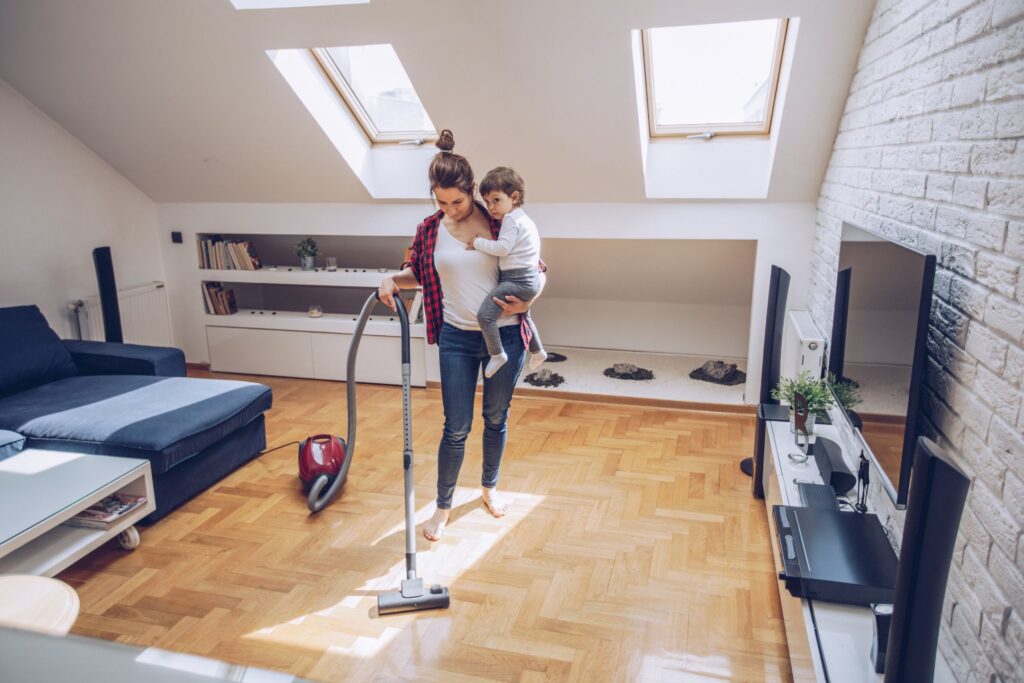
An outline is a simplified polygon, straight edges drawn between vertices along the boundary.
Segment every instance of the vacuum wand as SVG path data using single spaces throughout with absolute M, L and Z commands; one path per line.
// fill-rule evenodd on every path
M 409 331 L 409 314 L 399 298 L 395 307 L 401 329 L 401 412 L 403 433 L 401 463 L 406 494 L 406 579 L 402 580 L 400 589 L 377 595 L 377 614 L 390 614 L 425 609 L 447 608 L 451 603 L 448 589 L 436 584 L 425 590 L 422 579 L 416 576 L 416 501 L 413 483 L 413 409 Z M 375 291 L 366 305 L 381 299 Z M 353 338 L 352 343 L 356 344 L 357 340 Z M 353 378 L 350 372 L 349 381 Z

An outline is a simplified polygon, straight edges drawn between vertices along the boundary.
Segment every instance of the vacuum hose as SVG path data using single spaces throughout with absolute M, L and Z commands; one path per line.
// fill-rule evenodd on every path
M 356 363 L 359 345 L 367 322 L 373 309 L 380 300 L 378 291 L 374 291 L 364 304 L 360 314 L 350 343 L 347 360 L 346 383 L 348 430 L 346 445 L 346 456 L 338 473 L 333 479 L 325 475 L 319 476 L 313 483 L 309 492 L 307 504 L 310 512 L 315 513 L 323 509 L 336 497 L 346 479 L 355 451 L 357 417 L 356 412 Z M 401 335 L 401 354 L 403 369 L 408 367 L 410 362 L 410 332 L 408 314 L 400 298 L 396 297 L 396 309 L 400 321 Z M 403 384 L 406 384 L 407 373 L 403 372 Z M 407 385 L 404 390 L 408 395 Z

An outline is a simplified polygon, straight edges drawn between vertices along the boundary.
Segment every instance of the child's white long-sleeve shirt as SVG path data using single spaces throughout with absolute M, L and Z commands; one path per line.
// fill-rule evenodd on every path
M 537 227 L 522 208 L 517 208 L 504 216 L 497 241 L 478 237 L 474 239 L 473 246 L 476 250 L 499 257 L 499 269 L 503 271 L 524 268 L 537 267 L 540 259 L 540 239 Z

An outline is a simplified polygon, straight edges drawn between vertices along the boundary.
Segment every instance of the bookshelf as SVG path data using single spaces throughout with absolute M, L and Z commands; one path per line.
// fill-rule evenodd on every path
M 375 269 L 340 268 L 332 272 L 319 267 L 316 271 L 303 271 L 297 267 L 277 266 L 266 266 L 262 269 L 255 271 L 200 269 L 204 280 L 239 283 L 349 287 L 376 288 L 385 275 L 393 275 L 400 271 L 394 269 L 381 270 Z
M 212 371 L 334 380 L 346 380 L 346 359 L 360 309 L 385 276 L 396 273 L 408 240 L 404 238 L 367 236 L 311 235 L 322 246 L 316 270 L 302 270 L 290 249 L 298 239 L 295 234 L 228 234 L 196 233 L 195 273 L 198 281 L 198 303 Z M 400 384 L 400 322 L 380 306 L 365 327 L 355 375 L 360 382 Z M 218 238 L 250 245 L 264 266 L 256 270 L 203 267 L 203 243 Z M 422 292 L 418 289 L 405 292 L 403 300 L 409 313 L 411 338 L 422 341 L 413 344 L 412 382 L 417 386 L 425 386 L 425 325 L 421 322 Z M 238 311 L 227 315 L 213 314 L 203 292 L 209 282 L 231 290 Z M 339 261 L 337 270 L 329 271 L 323 267 L 324 257 L 334 255 Z M 311 305 L 321 306 L 324 315 L 314 318 L 307 313 Z

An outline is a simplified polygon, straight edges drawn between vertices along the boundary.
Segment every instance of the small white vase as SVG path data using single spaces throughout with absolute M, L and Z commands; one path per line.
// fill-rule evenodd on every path
M 806 421 L 806 426 L 808 435 L 813 434 L 816 421 L 816 412 L 810 412 Z M 791 433 L 796 434 L 795 419 L 795 413 L 791 409 L 789 412 L 789 427 Z

